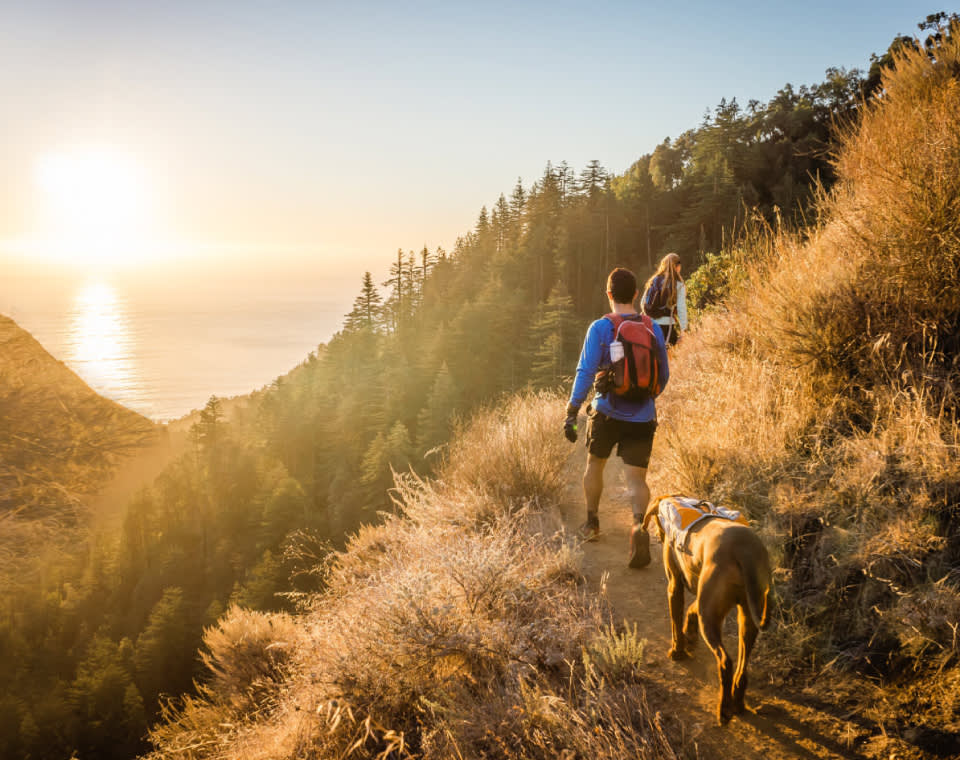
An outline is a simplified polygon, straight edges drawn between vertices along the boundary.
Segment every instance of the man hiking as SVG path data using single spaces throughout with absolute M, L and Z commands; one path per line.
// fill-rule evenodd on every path
M 629 567 L 641 568 L 650 563 L 649 536 L 641 525 L 650 496 L 646 475 L 657 425 L 654 397 L 665 387 L 669 376 L 668 362 L 662 331 L 648 316 L 638 314 L 633 304 L 638 294 L 636 276 L 625 268 L 616 268 L 608 276 L 606 291 L 612 312 L 592 323 L 587 331 L 567 409 L 564 432 L 570 442 L 577 441 L 577 415 L 595 380 L 597 385 L 597 393 L 588 411 L 587 434 L 588 460 L 583 479 L 587 518 L 579 533 L 586 540 L 596 540 L 599 533 L 598 509 L 603 487 L 603 471 L 614 446 L 618 444 L 618 453 L 623 461 L 632 504 L 633 524 L 631 532 Z M 611 343 L 616 354 L 611 358 Z

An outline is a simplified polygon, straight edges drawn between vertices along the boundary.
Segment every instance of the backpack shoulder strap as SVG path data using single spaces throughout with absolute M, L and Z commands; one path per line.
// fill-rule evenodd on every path
M 646 292 L 647 300 L 651 302 L 655 300 L 661 289 L 663 281 L 663 275 L 657 275 L 652 279 Z
M 615 328 L 625 321 L 642 321 L 645 315 L 639 313 L 627 315 L 616 313 L 610 313 L 603 316 L 613 323 Z
M 641 320 L 644 327 L 654 338 L 656 341 L 656 334 L 654 330 L 654 324 L 653 318 L 649 315 L 645 313 L 641 315 Z

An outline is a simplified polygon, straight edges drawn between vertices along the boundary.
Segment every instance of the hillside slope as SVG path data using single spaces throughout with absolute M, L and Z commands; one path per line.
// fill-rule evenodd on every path
M 866 107 L 860 125 L 846 135 L 837 162 L 839 184 L 820 203 L 818 224 L 802 235 L 759 231 L 740 249 L 728 251 L 723 258 L 727 297 L 680 349 L 663 408 L 661 475 L 670 488 L 741 507 L 760 527 L 779 567 L 780 624 L 760 642 L 758 658 L 766 657 L 780 677 L 800 680 L 808 693 L 894 735 L 910 737 L 920 749 L 953 757 L 960 751 L 960 473 L 958 411 L 960 375 L 960 119 L 960 45 L 955 34 L 927 50 L 905 50 L 883 78 L 883 95 Z
M 0 560 L 12 562 L 30 547 L 31 542 L 50 539 L 65 528 L 76 525 L 87 499 L 110 478 L 118 462 L 157 437 L 157 427 L 145 418 L 97 394 L 72 371 L 52 356 L 31 336 L 8 317 L 0 316 L 0 523 L 3 527 Z

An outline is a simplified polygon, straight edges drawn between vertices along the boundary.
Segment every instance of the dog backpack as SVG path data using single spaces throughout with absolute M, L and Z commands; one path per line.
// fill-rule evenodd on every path
M 623 357 L 613 362 L 608 371 L 612 393 L 626 401 L 639 402 L 658 395 L 661 391 L 658 352 L 658 343 L 651 318 L 647 315 L 635 316 L 628 316 L 612 313 L 605 316 L 614 325 L 614 341 L 619 341 L 623 346 Z

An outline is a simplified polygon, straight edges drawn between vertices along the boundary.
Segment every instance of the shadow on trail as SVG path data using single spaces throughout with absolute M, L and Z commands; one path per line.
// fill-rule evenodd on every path
M 777 743 L 794 757 L 819 760 L 824 756 L 813 752 L 798 741 L 796 737 L 803 737 L 805 741 L 813 743 L 820 748 L 826 749 L 840 757 L 856 760 L 867 760 L 865 756 L 816 730 L 807 722 L 799 720 L 789 710 L 765 700 L 755 711 L 750 711 L 738 717 L 743 722 Z

